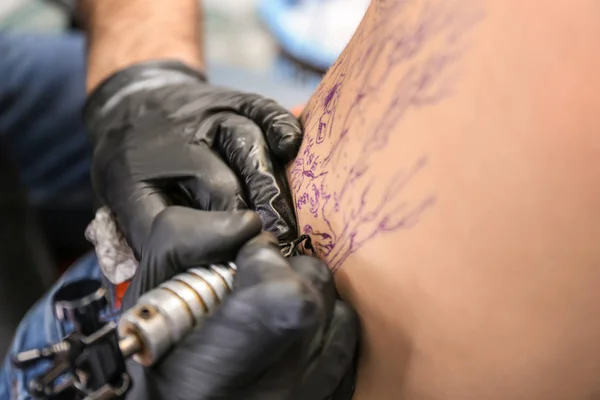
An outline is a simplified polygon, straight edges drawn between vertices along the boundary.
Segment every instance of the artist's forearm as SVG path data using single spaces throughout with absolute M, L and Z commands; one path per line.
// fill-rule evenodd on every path
M 88 39 L 87 91 L 91 91 L 104 79 L 119 70 L 139 62 L 161 59 L 175 59 L 200 70 L 204 67 L 202 49 L 201 9 L 197 0 L 127 0 L 80 0 L 79 5 L 81 14 L 85 23 Z

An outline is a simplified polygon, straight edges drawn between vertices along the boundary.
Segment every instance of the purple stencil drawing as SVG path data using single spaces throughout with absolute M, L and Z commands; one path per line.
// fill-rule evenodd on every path
M 414 160 L 398 160 L 386 182 L 382 182 L 369 170 L 372 163 L 388 145 L 391 133 L 399 131 L 398 126 L 406 114 L 414 110 L 436 104 L 450 96 L 456 80 L 455 69 L 451 68 L 461 57 L 461 37 L 483 17 L 474 7 L 467 11 L 456 1 L 380 1 L 375 11 L 387 16 L 384 24 L 367 24 L 356 36 L 358 54 L 351 54 L 347 48 L 329 72 L 327 81 L 319 86 L 315 95 L 318 100 L 305 124 L 304 150 L 299 154 L 292 167 L 291 182 L 297 209 L 309 211 L 311 215 L 324 221 L 327 228 L 324 233 L 317 231 L 310 225 L 302 226 L 303 233 L 311 235 L 317 253 L 334 272 L 340 268 L 348 257 L 377 235 L 413 227 L 435 203 L 435 195 L 426 192 L 418 199 L 406 199 L 405 190 L 428 166 L 429 159 L 425 154 Z M 338 101 L 346 88 L 355 95 L 348 107 L 339 110 Z M 366 115 L 363 105 L 368 101 L 380 101 L 382 109 L 374 114 Z M 314 147 L 329 141 L 330 149 L 326 155 L 317 156 Z M 382 196 L 376 199 L 370 196 L 372 186 L 377 183 Z M 357 155 L 347 149 L 352 140 L 353 147 L 359 146 L 363 150 Z M 391 89 L 391 95 L 382 101 L 381 93 Z M 397 15 L 408 15 L 404 22 L 398 23 Z

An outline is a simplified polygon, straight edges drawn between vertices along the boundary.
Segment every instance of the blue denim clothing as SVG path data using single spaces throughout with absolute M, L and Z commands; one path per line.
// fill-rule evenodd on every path
M 0 370 L 0 400 L 20 400 L 31 399 L 26 389 L 29 381 L 41 373 L 47 368 L 48 364 L 40 364 L 34 368 L 25 372 L 15 369 L 11 363 L 11 356 L 21 351 L 47 346 L 56 343 L 73 330 L 71 327 L 60 323 L 56 317 L 53 306 L 53 298 L 57 290 L 68 283 L 81 279 L 96 279 L 104 281 L 95 254 L 88 254 L 71 267 L 55 284 L 49 292 L 33 306 L 20 323 L 9 352 Z M 115 321 L 118 317 L 118 312 L 110 303 L 104 312 L 104 319 L 108 321 Z M 113 287 L 107 287 L 111 299 L 113 294 Z
M 83 38 L 78 35 L 49 35 L 0 32 L 0 138 L 9 150 L 12 159 L 18 168 L 21 179 L 28 192 L 31 202 L 37 205 L 50 202 L 68 205 L 84 202 L 91 204 L 92 192 L 89 174 L 91 162 L 91 147 L 84 130 L 81 114 L 85 98 L 85 55 Z
M 84 130 L 81 113 L 85 98 L 85 54 L 83 36 L 74 34 L 48 35 L 4 32 L 0 30 L 0 138 L 9 150 L 12 159 L 19 171 L 21 180 L 33 205 L 42 206 L 49 203 L 66 208 L 91 207 L 92 192 L 89 174 L 91 162 L 91 147 Z M 54 343 L 60 340 L 70 329 L 57 323 L 51 300 L 57 289 L 66 283 L 83 278 L 102 279 L 95 255 L 89 254 L 72 266 L 44 297 L 38 301 L 22 320 L 14 337 L 9 354 Z M 40 373 L 45 364 L 24 374 L 14 369 L 8 356 L 0 370 L 0 399 L 29 399 L 26 389 L 28 380 Z M 112 309 L 107 309 L 106 313 L 111 319 L 116 316 Z
M 44 34 L 11 32 L 0 30 L 0 139 L 2 148 L 15 166 L 32 207 L 37 213 L 38 221 L 52 249 L 66 256 L 71 252 L 79 254 L 87 248 L 82 232 L 93 213 L 93 195 L 90 174 L 92 148 L 84 129 L 82 110 L 85 100 L 85 51 L 83 36 L 75 34 Z

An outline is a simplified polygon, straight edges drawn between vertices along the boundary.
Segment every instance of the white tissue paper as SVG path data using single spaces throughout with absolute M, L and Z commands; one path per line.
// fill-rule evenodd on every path
M 114 284 L 120 284 L 132 278 L 138 266 L 138 264 L 131 249 L 127 243 L 115 220 L 113 215 L 105 206 L 97 210 L 94 220 L 90 223 L 86 229 L 85 234 L 86 239 L 94 245 L 99 264 L 104 274 L 109 281 Z

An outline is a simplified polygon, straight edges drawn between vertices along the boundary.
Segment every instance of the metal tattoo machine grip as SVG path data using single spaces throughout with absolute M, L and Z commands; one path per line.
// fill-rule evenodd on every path
M 121 348 L 125 357 L 132 356 L 139 363 L 145 366 L 151 365 L 158 359 L 170 348 L 177 343 L 195 326 L 200 324 L 205 317 L 214 311 L 232 289 L 235 270 L 235 265 L 231 263 L 225 265 L 212 265 L 207 268 L 192 268 L 162 284 L 157 288 L 144 294 L 138 301 L 136 305 L 122 315 L 118 327 L 121 338 Z
M 76 281 L 61 288 L 54 297 L 57 317 L 72 326 L 74 331 L 59 343 L 44 348 L 25 351 L 16 355 L 12 362 L 17 368 L 26 369 L 43 360 L 52 362 L 51 369 L 29 382 L 29 392 L 34 398 L 55 399 L 79 399 L 92 400 L 124 398 L 132 382 L 125 368 L 125 359 L 131 357 L 144 366 L 150 366 L 169 349 L 180 341 L 193 327 L 201 324 L 204 318 L 214 311 L 232 289 L 236 266 L 232 263 L 189 269 L 141 296 L 135 306 L 124 313 L 117 324 L 103 322 L 101 315 L 107 304 L 106 292 L 99 281 L 91 280 Z

